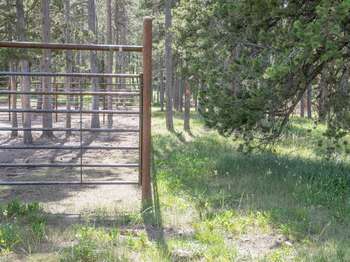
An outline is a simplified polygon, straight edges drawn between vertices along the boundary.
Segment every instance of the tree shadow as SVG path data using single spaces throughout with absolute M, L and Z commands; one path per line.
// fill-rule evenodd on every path
M 327 161 L 279 156 L 269 152 L 257 153 L 248 155 L 236 151 L 232 146 L 213 138 L 197 138 L 192 143 L 175 143 L 168 139 L 161 138 L 155 141 L 162 150 L 155 153 L 156 161 L 162 170 L 160 179 L 166 182 L 171 193 L 186 195 L 194 204 L 199 216 L 205 219 L 209 219 L 223 212 L 230 211 L 246 213 L 264 214 L 274 228 L 282 229 L 289 236 L 299 240 L 309 237 L 321 238 L 325 240 L 335 240 L 339 242 L 349 238 L 344 228 L 350 227 L 350 206 L 347 200 L 350 196 L 350 165 Z M 337 221 L 327 235 L 323 230 L 330 221 Z

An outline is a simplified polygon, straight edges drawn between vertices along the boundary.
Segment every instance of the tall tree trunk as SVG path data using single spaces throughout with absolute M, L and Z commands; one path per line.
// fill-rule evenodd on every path
M 127 44 L 127 36 L 128 22 L 127 5 L 128 1 L 120 0 L 115 0 L 115 16 L 116 38 L 116 43 L 119 44 Z M 126 53 L 124 52 L 117 52 L 116 55 L 116 60 L 117 72 L 122 73 L 126 73 L 128 66 L 128 57 Z M 126 79 L 122 78 L 118 79 L 118 83 L 120 83 L 119 87 L 122 89 L 126 89 Z
M 37 95 L 37 98 L 36 109 L 42 109 L 43 105 L 43 95 L 39 94 L 41 95 Z M 43 88 L 43 79 L 40 79 L 40 83 L 37 85 L 36 86 L 36 92 L 42 92 Z M 42 58 L 40 61 L 40 68 L 44 67 L 42 65 Z
M 30 144 L 33 142 L 32 137 L 31 130 L 27 130 L 32 128 L 31 127 L 31 113 L 27 112 L 26 111 L 23 115 L 23 128 L 25 128 L 24 135 L 24 143 L 26 144 Z M 30 90 L 30 78 L 26 76 L 23 76 L 21 80 L 21 91 L 24 92 L 29 92 Z M 31 110 L 31 106 L 30 97 L 29 95 L 22 95 L 22 108 L 26 110 Z M 29 62 L 24 59 L 20 61 L 21 69 L 22 72 L 26 73 L 30 71 L 29 68 Z
M 164 11 L 165 15 L 165 54 L 166 76 L 166 128 L 170 131 L 174 131 L 173 116 L 173 94 L 172 90 L 173 86 L 173 68 L 172 45 L 172 36 L 171 29 L 172 23 L 171 4 L 172 0 L 166 0 L 165 5 Z
M 194 95 L 193 95 L 195 111 L 198 111 L 198 96 L 199 90 L 197 89 L 194 93 Z M 197 87 L 200 88 L 200 86 Z
M 189 84 L 189 82 L 185 80 L 185 102 L 184 119 L 184 130 L 186 131 L 190 131 L 190 116 L 191 96 L 191 92 Z
M 88 0 L 88 24 L 89 30 L 92 36 L 91 43 L 97 43 L 97 23 L 96 8 L 96 4 L 95 0 Z M 97 55 L 96 51 L 90 51 L 90 61 L 91 73 L 96 73 L 98 72 L 97 61 Z M 93 113 L 91 117 L 91 128 L 98 128 L 100 127 L 100 123 L 99 114 L 97 113 Z M 92 99 L 92 110 L 99 110 L 99 96 L 94 95 Z M 92 87 L 92 91 L 96 93 L 99 89 L 98 84 L 98 78 L 94 76 L 91 80 Z
M 184 103 L 183 99 L 184 93 L 184 82 L 185 82 L 183 78 L 180 78 L 179 83 L 179 92 L 178 96 L 179 102 L 178 101 L 179 105 L 179 111 L 182 112 L 183 112 Z
M 106 31 L 107 29 L 106 35 L 107 35 L 106 39 L 106 43 L 108 44 L 112 44 L 112 13 L 111 0 L 106 0 L 106 8 L 107 12 L 106 21 Z M 112 73 L 113 69 L 113 52 L 109 52 L 108 54 L 107 52 L 106 63 L 106 73 Z M 113 124 L 113 114 L 109 113 L 107 117 L 108 127 L 108 128 L 112 128 Z M 107 108 L 108 110 L 112 110 L 113 100 L 112 101 L 112 96 L 108 96 L 107 99 Z M 107 80 L 107 89 L 109 92 L 113 90 L 112 82 L 112 78 L 108 77 Z
M 319 120 L 323 122 L 326 118 L 327 111 L 326 108 L 326 102 L 328 94 L 326 78 L 326 73 L 324 70 L 320 78 L 319 87 L 319 92 L 318 111 Z
M 309 84 L 309 85 L 307 89 L 307 116 L 310 120 L 312 117 L 312 84 Z
M 11 137 L 14 138 L 18 136 L 18 130 L 14 130 L 16 129 L 18 128 L 18 123 L 17 114 L 16 112 L 12 112 L 11 115 L 11 125 L 13 129 L 14 129 L 11 133 Z M 11 76 L 10 79 L 10 90 L 13 92 L 17 92 L 17 81 L 15 76 Z M 14 109 L 14 111 L 17 107 L 17 96 L 16 94 L 12 94 L 10 97 L 11 110 L 12 109 Z M 15 72 L 16 70 L 16 65 L 14 61 L 10 61 L 9 63 L 9 67 L 11 72 Z
M 233 73 L 232 86 L 232 90 L 233 96 L 237 96 L 239 93 L 241 89 L 241 80 L 239 74 L 235 73 L 234 75 Z M 241 56 L 241 52 L 242 48 L 240 44 L 237 44 L 232 51 L 231 58 L 233 64 L 235 62 L 233 61 L 239 60 Z
M 71 40 L 71 25 L 70 4 L 70 0 L 64 0 L 64 8 L 65 30 L 65 42 L 70 44 Z M 66 50 L 65 58 L 66 60 L 66 72 L 69 73 L 73 72 L 73 55 L 71 50 Z M 65 77 L 65 92 L 70 92 L 71 90 L 71 86 L 72 78 L 68 76 L 69 77 Z M 73 97 L 69 94 L 66 98 L 66 108 L 68 111 L 71 110 Z M 67 113 L 66 116 L 66 128 L 71 128 L 71 113 Z M 71 131 L 69 129 L 66 133 L 67 137 L 71 135 Z
M 174 74 L 174 89 L 173 87 L 174 108 L 177 111 L 179 111 L 179 78 L 177 74 Z
M 42 8 L 42 39 L 44 43 L 50 43 L 50 14 L 49 12 L 50 0 L 41 0 Z M 42 72 L 49 72 L 50 70 L 51 57 L 51 53 L 49 49 L 44 49 L 43 51 Z M 52 112 L 48 113 L 43 113 L 42 117 L 43 123 L 43 128 L 48 129 L 52 129 L 53 125 L 52 120 Z M 52 110 L 52 95 L 43 95 L 43 110 Z M 43 92 L 52 92 L 51 80 L 50 77 L 43 77 L 42 81 L 43 85 L 42 86 Z M 44 130 L 41 136 L 49 138 L 53 137 L 53 133 L 52 130 Z
M 204 103 L 202 101 L 201 96 L 201 92 L 205 90 L 206 86 L 205 87 L 205 83 L 202 79 L 200 82 L 199 88 L 197 92 L 197 100 L 198 106 L 197 104 L 197 109 L 200 114 L 205 112 L 206 110 Z
M 121 21 L 120 26 L 121 24 L 120 33 L 120 44 L 127 44 L 127 38 L 128 18 L 127 11 L 126 4 L 127 6 L 127 1 L 121 1 L 121 9 L 120 7 L 121 14 L 120 19 L 121 17 Z M 124 52 L 120 52 L 121 58 L 121 73 L 126 73 L 127 71 L 128 63 L 127 58 L 127 54 Z M 120 80 L 121 84 L 121 89 L 126 89 L 126 80 L 125 78 L 121 78 Z
M 300 117 L 302 117 L 302 119 L 305 115 L 305 94 L 304 94 L 301 99 L 300 102 Z
M 160 56 L 160 68 L 159 72 L 160 76 L 159 75 L 160 79 L 160 108 L 163 113 L 164 110 L 164 90 L 165 92 L 164 84 L 164 80 L 163 63 L 163 59 L 161 54 Z
M 26 41 L 25 22 L 24 9 L 23 4 L 23 0 L 16 0 L 17 29 L 18 39 L 20 41 Z M 32 140 L 31 125 L 31 113 L 27 112 L 23 114 L 23 128 L 27 129 L 24 131 L 24 144 L 31 144 L 33 139 Z M 26 92 L 30 92 L 30 78 L 27 76 L 23 76 L 21 79 L 21 91 Z M 22 95 L 21 97 L 22 105 L 23 110 L 31 110 L 30 99 L 30 95 Z M 19 63 L 22 72 L 29 72 L 29 64 L 27 59 L 21 59 Z M 22 50 L 23 57 L 26 57 L 26 51 Z

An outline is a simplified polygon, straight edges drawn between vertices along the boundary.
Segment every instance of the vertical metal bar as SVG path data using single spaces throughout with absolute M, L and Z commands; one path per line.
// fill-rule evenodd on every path
M 55 97 L 55 108 L 57 112 L 58 106 L 58 95 L 56 94 Z M 54 84 L 56 93 L 59 91 L 58 90 L 58 84 L 56 82 L 56 78 L 54 78 Z M 58 122 L 58 114 L 56 111 L 55 116 L 55 122 Z
M 140 94 L 139 101 L 139 113 L 140 111 L 139 120 L 139 131 L 140 129 L 139 136 L 139 185 L 142 186 L 142 150 L 143 132 L 143 74 L 140 74 L 140 81 L 139 90 Z
M 103 96 L 103 109 L 106 110 L 107 110 L 106 100 L 106 96 Z M 103 112 L 103 124 L 105 124 L 105 112 Z M 107 86 L 105 86 L 103 87 L 102 88 L 103 91 L 107 91 Z
M 11 122 L 11 111 L 10 113 L 11 107 L 11 94 L 9 94 L 8 97 L 8 107 L 9 113 L 8 111 L 9 122 Z M 8 81 L 8 90 L 11 91 L 11 78 L 9 78 Z
M 143 104 L 143 110 L 142 119 L 143 123 L 142 138 L 142 200 L 144 203 L 148 203 L 152 200 L 151 183 L 151 108 L 152 86 L 152 17 L 145 17 L 143 24 L 143 98 L 142 96 Z
M 79 86 L 80 96 L 80 182 L 82 185 L 83 181 L 83 130 L 83 113 L 82 115 L 83 107 L 83 100 L 82 89 L 82 85 L 81 82 Z

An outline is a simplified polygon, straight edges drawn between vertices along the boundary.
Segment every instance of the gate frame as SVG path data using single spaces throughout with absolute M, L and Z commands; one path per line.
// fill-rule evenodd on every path
M 143 72 L 139 75 L 141 80 L 140 87 L 140 95 L 139 99 L 140 107 L 140 132 L 139 136 L 140 144 L 139 153 L 140 151 L 139 166 L 139 183 L 142 189 L 141 195 L 144 203 L 152 201 L 151 178 L 151 109 L 152 87 L 152 17 L 144 17 L 143 22 L 143 46 L 123 45 L 110 45 L 88 44 L 71 44 L 49 43 L 19 42 L 10 42 L 0 41 L 0 48 L 17 48 L 40 49 L 63 50 L 78 50 L 128 52 L 142 52 L 143 58 Z M 62 74 L 58 73 L 58 75 L 64 75 L 77 76 L 81 75 L 90 77 L 99 76 L 117 76 L 124 77 L 129 75 L 127 74 L 112 74 L 66 73 Z M 0 72 L 0 76 L 5 76 L 16 75 L 13 72 Z M 0 93 L 10 95 L 15 93 L 9 90 L 10 91 Z M 80 183 L 71 183 L 69 184 L 84 185 Z M 68 183 L 61 183 L 57 182 L 57 184 L 65 185 Z M 27 73 L 27 75 L 35 75 L 35 73 Z M 21 94 L 24 92 L 15 92 L 16 94 Z M 50 92 L 51 95 L 56 93 L 54 92 Z M 46 72 L 49 76 L 51 73 Z M 46 73 L 40 73 L 40 75 L 45 74 Z M 40 184 L 32 184 L 36 186 Z M 117 184 L 124 184 L 122 182 Z M 22 128 L 16 128 L 19 130 Z M 57 75 L 53 73 L 52 75 Z M 11 185 L 16 185 L 15 183 Z

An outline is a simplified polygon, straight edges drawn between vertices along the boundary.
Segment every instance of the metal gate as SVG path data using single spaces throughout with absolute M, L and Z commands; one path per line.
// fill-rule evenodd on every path
M 145 200 L 150 198 L 151 194 L 150 188 L 151 108 L 152 48 L 152 18 L 145 17 L 144 22 L 143 46 L 118 45 L 74 44 L 39 43 L 23 42 L 0 42 L 0 48 L 14 48 L 19 50 L 36 49 L 84 51 L 96 52 L 101 51 L 111 55 L 116 52 L 142 53 L 142 71 L 138 73 L 112 74 L 114 73 L 49 72 L 27 71 L 23 69 L 19 71 L 0 72 L 0 79 L 8 83 L 8 89 L 0 88 L 0 113 L 8 115 L 7 123 L 4 119 L 0 119 L 0 133 L 5 133 L 10 137 L 11 132 L 30 133 L 30 134 L 48 132 L 60 137 L 64 136 L 72 138 L 73 142 L 69 144 L 58 141 L 46 144 L 34 142 L 33 144 L 11 143 L 10 139 L 0 142 L 0 154 L 5 152 L 14 151 L 18 152 L 40 150 L 44 153 L 43 162 L 18 162 L 16 157 L 14 161 L 0 162 L 0 168 L 4 171 L 12 169 L 21 169 L 25 173 L 34 168 L 52 168 L 56 170 L 61 169 L 65 172 L 69 169 L 75 169 L 79 175 L 76 180 L 63 180 L 55 178 L 50 180 L 35 179 L 31 180 L 26 177 L 22 180 L 14 179 L 1 179 L 0 185 L 77 185 L 134 184 L 142 185 L 142 196 Z M 91 180 L 86 175 L 86 169 L 105 169 L 137 170 L 137 180 L 115 180 L 108 178 Z M 134 157 L 132 162 L 128 161 L 120 162 L 116 158 L 111 162 L 107 162 L 98 158 L 102 151 L 109 152 L 114 151 L 132 153 Z M 68 151 L 77 154 L 69 161 L 53 161 L 45 158 L 45 153 L 53 150 L 57 156 L 62 152 Z M 96 139 L 102 136 L 108 133 L 108 139 L 102 145 L 85 143 L 86 134 Z M 131 145 L 121 143 L 123 136 L 119 137 L 117 145 L 108 140 L 114 134 L 118 135 L 122 134 L 131 141 Z M 22 86 L 18 87 L 12 82 L 17 77 L 31 86 L 25 91 Z M 41 125 L 33 123 L 33 115 L 39 115 L 43 119 Z M 45 115 L 52 119 L 53 124 L 48 127 L 43 125 Z M 52 87 L 48 90 L 40 90 L 42 81 L 46 81 Z M 35 102 L 39 105 L 39 101 L 46 101 L 46 106 L 39 107 L 32 106 Z M 16 124 L 10 121 L 14 117 L 23 120 Z M 97 119 L 103 124 L 95 126 L 91 123 Z M 84 159 L 88 151 L 92 158 Z M 26 123 L 26 119 L 31 121 L 30 126 Z M 7 101 L 8 105 L 4 106 L 3 101 Z M 137 126 L 130 120 L 137 121 Z M 25 101 L 31 104 L 25 106 Z M 63 123 L 58 120 L 63 118 Z M 87 119 L 92 119 L 90 124 Z M 103 155 L 109 157 L 109 153 Z

